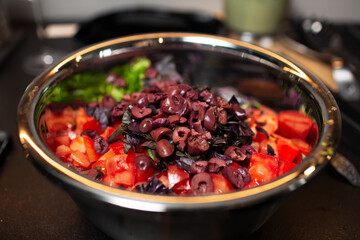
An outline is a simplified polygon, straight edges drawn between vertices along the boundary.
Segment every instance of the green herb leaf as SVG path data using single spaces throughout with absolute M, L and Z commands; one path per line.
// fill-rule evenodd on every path
M 131 114 L 129 108 L 127 108 L 122 118 L 122 121 L 119 127 L 114 131 L 113 132 L 108 138 L 108 142 L 111 142 L 115 140 L 115 139 L 126 131 L 128 127 L 131 122 Z
M 123 88 L 118 88 L 105 81 L 107 73 L 103 72 L 89 72 L 76 74 L 60 82 L 54 87 L 49 89 L 49 94 L 46 99 L 45 104 L 53 102 L 62 103 L 70 103 L 76 100 L 82 100 L 86 102 L 101 101 L 104 95 L 110 95 L 118 101 L 122 99 L 124 94 L 128 94 L 140 91 L 142 87 L 145 76 L 145 71 L 151 64 L 150 60 L 146 58 L 137 58 L 134 62 L 115 67 L 110 70 L 110 72 L 114 72 L 125 79 L 127 83 L 127 89 Z
M 145 77 L 145 71 L 151 64 L 150 60 L 146 58 L 137 58 L 133 63 L 125 64 L 121 66 L 117 66 L 111 69 L 110 72 L 114 73 L 124 78 L 126 82 L 128 87 L 127 86 L 126 93 L 128 93 L 139 92 L 142 88 L 143 84 L 143 80 Z
M 148 149 L 147 151 L 149 155 L 153 160 L 154 161 L 156 161 L 156 159 L 153 153 L 152 149 Z

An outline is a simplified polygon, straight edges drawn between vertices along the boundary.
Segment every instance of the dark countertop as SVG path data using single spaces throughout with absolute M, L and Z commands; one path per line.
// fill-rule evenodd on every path
M 39 48 L 40 44 L 26 26 L 21 26 L 23 37 L 17 46 L 0 66 L 0 130 L 7 130 L 11 136 L 12 145 L 6 156 L 0 163 L 0 239 L 108 239 L 108 237 L 87 220 L 81 211 L 67 194 L 62 189 L 51 182 L 32 165 L 23 152 L 18 137 L 16 118 L 17 105 L 26 87 L 33 78 L 24 73 L 21 65 L 27 55 Z M 304 187 L 287 198 L 276 212 L 263 227 L 250 237 L 250 239 L 341 239 L 360 239 L 360 188 L 355 188 L 349 184 L 328 165 L 317 177 Z M 353 162 L 356 167 L 360 170 L 360 163 L 359 136 L 352 136 L 351 130 L 345 129 L 343 133 L 339 151 Z M 67 51 L 71 51 L 82 46 L 71 39 L 59 39 L 57 40 L 49 40 L 47 44 Z

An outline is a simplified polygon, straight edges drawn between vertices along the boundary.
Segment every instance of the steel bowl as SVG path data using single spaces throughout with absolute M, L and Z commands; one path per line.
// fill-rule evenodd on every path
M 66 190 L 90 220 L 109 236 L 118 239 L 222 239 L 245 237 L 260 228 L 276 209 L 285 197 L 309 182 L 331 159 L 338 143 L 341 130 L 340 112 L 334 99 L 323 83 L 298 65 L 275 53 L 257 46 L 235 40 L 222 37 L 189 33 L 156 33 L 119 38 L 86 47 L 68 56 L 39 75 L 27 88 L 19 104 L 18 111 L 19 137 L 27 155 L 39 169 L 49 175 Z M 43 108 L 43 103 L 56 84 L 72 74 L 89 70 L 106 70 L 116 64 L 127 62 L 136 56 L 145 56 L 155 60 L 167 55 L 172 55 L 178 70 L 190 84 L 201 84 L 213 87 L 232 86 L 254 96 L 274 108 L 287 108 L 298 109 L 300 106 L 307 109 L 319 127 L 319 138 L 312 151 L 299 165 L 289 172 L 268 183 L 248 189 L 221 194 L 201 196 L 170 196 L 143 194 L 111 187 L 87 178 L 68 167 L 54 155 L 44 142 L 40 132 L 39 121 Z M 292 91 L 297 97 L 288 97 Z

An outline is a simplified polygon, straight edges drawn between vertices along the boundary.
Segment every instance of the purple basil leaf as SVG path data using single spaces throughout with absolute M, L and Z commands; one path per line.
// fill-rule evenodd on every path
M 235 95 L 232 95 L 232 96 L 228 102 L 232 104 L 239 104 L 239 103 Z
M 239 128 L 240 132 L 239 136 L 250 137 L 254 136 L 254 133 L 246 123 L 240 121 L 239 124 Z
M 128 129 L 129 131 L 136 132 L 140 132 L 139 127 L 139 123 L 137 122 L 133 122 L 129 124 Z
M 213 152 L 211 156 L 213 158 L 218 158 L 223 160 L 227 162 L 227 164 L 228 164 L 232 162 L 232 159 L 229 157 L 219 153 L 215 152 Z
M 132 145 L 127 143 L 125 143 L 124 146 L 124 151 L 126 155 L 130 149 L 131 149 Z
M 171 190 L 163 185 L 163 183 L 155 176 L 153 176 L 149 181 L 148 183 L 137 185 L 136 188 L 137 191 L 142 193 L 157 194 L 167 194 L 171 193 Z
M 94 114 L 94 116 L 100 124 L 103 131 L 110 125 L 110 109 L 109 109 L 105 107 L 103 108 L 96 108 Z
M 156 142 L 154 141 L 148 141 L 144 142 L 141 146 L 141 147 L 149 149 L 151 149 L 155 150 L 156 148 Z
M 188 172 L 190 172 L 190 167 L 195 161 L 192 159 L 184 157 L 180 157 L 175 160 L 176 164 L 178 167 L 183 169 L 187 171 Z
M 132 134 L 126 134 L 126 143 L 127 143 L 135 147 L 141 143 L 141 139 L 138 137 Z

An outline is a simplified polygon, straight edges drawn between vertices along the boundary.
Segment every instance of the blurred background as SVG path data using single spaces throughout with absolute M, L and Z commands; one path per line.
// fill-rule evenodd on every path
M 64 0 L 60 1 L 56 0 L 42 0 L 45 19 L 49 21 L 84 21 L 97 15 L 102 14 L 110 10 L 112 11 L 117 8 L 141 6 L 146 6 L 168 8 L 185 11 L 197 11 L 206 12 L 212 14 L 221 14 L 223 10 L 223 0 L 199 0 L 195 1 L 191 0 L 174 1 L 162 0 L 105 0 L 101 1 L 93 0 Z M 291 0 L 289 14 L 298 17 L 319 17 L 338 22 L 360 22 L 360 1 L 356 0 Z M 32 19 L 31 0 L 3 0 L 8 10 L 9 18 L 16 20 L 27 20 Z

